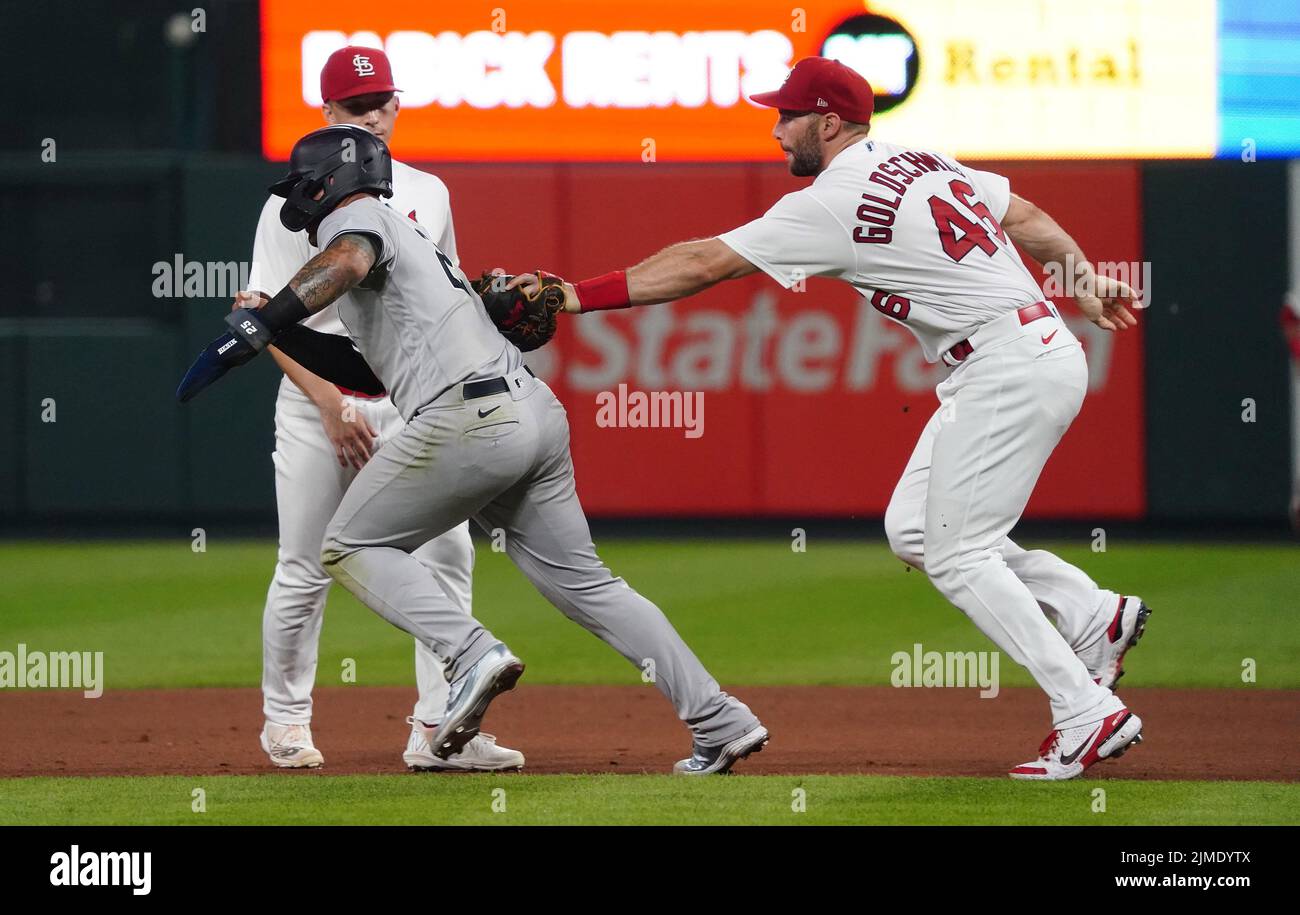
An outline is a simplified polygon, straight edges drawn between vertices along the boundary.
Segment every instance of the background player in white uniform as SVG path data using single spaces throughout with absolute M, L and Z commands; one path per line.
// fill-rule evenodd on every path
M 313 768 L 324 761 L 311 736 L 312 691 L 325 601 L 332 580 L 319 563 L 325 528 L 353 478 L 375 450 L 396 436 L 405 424 L 387 395 L 372 397 L 344 391 L 307 370 L 275 349 L 272 354 L 285 373 L 277 398 L 275 468 L 280 537 L 278 560 L 264 611 L 264 725 L 261 744 L 276 766 Z M 399 105 L 388 60 L 381 49 L 346 46 L 330 56 L 320 75 L 326 122 L 358 124 L 387 142 L 393 128 Z M 441 721 L 447 698 L 447 684 L 437 658 L 417 640 L 415 646 L 418 697 L 403 760 L 417 769 L 498 769 L 522 767 L 523 754 L 496 745 L 491 735 L 482 734 L 453 759 L 436 758 L 427 742 L 428 729 Z M 270 196 L 258 221 L 248 295 L 240 297 L 240 305 L 273 295 L 316 253 L 304 232 L 290 232 L 279 220 L 281 197 Z M 448 191 L 439 178 L 394 161 L 392 206 L 426 228 L 452 263 L 458 263 Z M 471 612 L 474 548 L 465 522 L 421 546 L 414 554 L 440 582 L 444 590 L 466 614 Z M 321 333 L 347 334 L 332 306 L 312 316 L 306 324 Z
M 926 572 L 934 585 L 1008 655 L 1028 669 L 1050 698 L 1054 727 L 1034 761 L 1012 769 L 1013 778 L 1073 778 L 1099 759 L 1117 756 L 1140 739 L 1141 723 L 1112 692 L 1125 651 L 1140 637 L 1149 611 L 1140 600 L 1100 589 L 1081 571 L 1045 551 L 1025 551 L 1008 539 L 1050 454 L 1082 405 L 1088 376 L 1083 351 L 1020 260 L 1013 241 L 1043 263 L 1087 262 L 1075 242 L 1044 213 L 1010 193 L 1008 180 L 938 155 L 867 139 L 873 92 L 862 76 L 836 61 L 810 57 L 798 63 L 780 90 L 756 95 L 752 101 L 781 110 L 773 134 L 785 151 L 793 175 L 817 177 L 810 186 L 783 198 L 761 218 L 716 238 L 675 245 L 632 268 L 575 284 L 565 310 L 586 311 L 671 301 L 761 269 L 789 289 L 806 276 L 829 276 L 849 282 L 881 312 L 912 330 L 930 361 L 941 359 L 956 369 L 938 387 L 940 407 L 926 426 L 889 504 L 885 524 L 891 546 L 904 561 Z M 1099 293 L 1080 291 L 1075 300 L 1090 319 L 1109 331 L 1137 323 L 1123 303 L 1134 298 L 1128 286 L 1091 277 Z M 1103 470 L 1083 485 L 1104 486 L 1110 467 Z

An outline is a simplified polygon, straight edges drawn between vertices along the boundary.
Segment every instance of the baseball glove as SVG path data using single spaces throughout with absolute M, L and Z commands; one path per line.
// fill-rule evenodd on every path
M 530 296 L 521 288 L 507 289 L 506 284 L 513 278 L 509 275 L 485 273 L 471 284 L 482 300 L 488 315 L 501 334 L 523 352 L 535 350 L 551 340 L 557 328 L 556 317 L 566 303 L 563 281 L 560 277 L 539 270 L 535 271 L 542 285 Z

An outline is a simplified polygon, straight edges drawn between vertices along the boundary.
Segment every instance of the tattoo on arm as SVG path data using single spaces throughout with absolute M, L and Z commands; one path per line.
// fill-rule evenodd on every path
M 289 284 L 310 312 L 315 313 L 326 307 L 364 279 L 378 258 L 378 252 L 373 239 L 366 234 L 348 233 L 335 238 L 326 249 L 319 253 L 300 269 Z

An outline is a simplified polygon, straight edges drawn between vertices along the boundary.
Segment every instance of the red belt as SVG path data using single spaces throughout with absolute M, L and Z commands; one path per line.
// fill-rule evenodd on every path
M 335 385 L 339 392 L 345 396 L 368 400 L 377 400 L 388 396 L 386 391 L 376 395 L 352 390 L 339 385 Z
M 1034 304 L 1020 308 L 1017 312 L 1021 326 L 1026 325 L 1036 320 L 1053 315 L 1050 308 L 1045 302 L 1039 302 Z M 965 339 L 956 344 L 947 351 L 947 355 L 955 362 L 959 363 L 963 361 L 973 352 L 973 348 L 968 339 Z

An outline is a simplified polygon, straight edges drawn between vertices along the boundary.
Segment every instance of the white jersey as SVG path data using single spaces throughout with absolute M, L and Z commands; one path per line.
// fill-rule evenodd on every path
M 284 288 L 301 267 L 320 251 L 309 244 L 306 231 L 292 232 L 283 226 L 278 215 L 285 200 L 273 194 L 263 207 L 256 230 L 253 257 L 249 278 L 249 290 L 273 296 Z M 393 196 L 387 199 L 396 210 L 424 226 L 440 249 L 454 264 L 458 263 L 448 190 L 440 178 L 393 160 Z M 319 332 L 346 335 L 346 330 L 337 317 L 335 305 L 331 305 L 305 320 L 304 325 Z
M 908 327 L 917 336 L 927 360 L 934 361 L 978 327 L 1011 310 L 1042 300 L 1042 292 L 999 223 L 1011 200 L 1008 180 L 999 175 L 970 168 L 937 154 L 866 139 L 841 151 L 811 185 L 782 198 L 762 217 L 721 236 L 720 240 L 789 289 L 807 276 L 834 277 L 852 284 L 878 310 Z
M 505 375 L 523 366 L 522 353 L 498 332 L 464 274 L 433 242 L 426 230 L 377 197 L 367 197 L 336 209 L 323 219 L 316 232 L 319 243 L 326 247 L 341 234 L 358 233 L 371 236 L 380 252 L 367 278 L 336 301 L 337 315 L 370 367 L 385 385 L 404 421 L 456 383 Z

